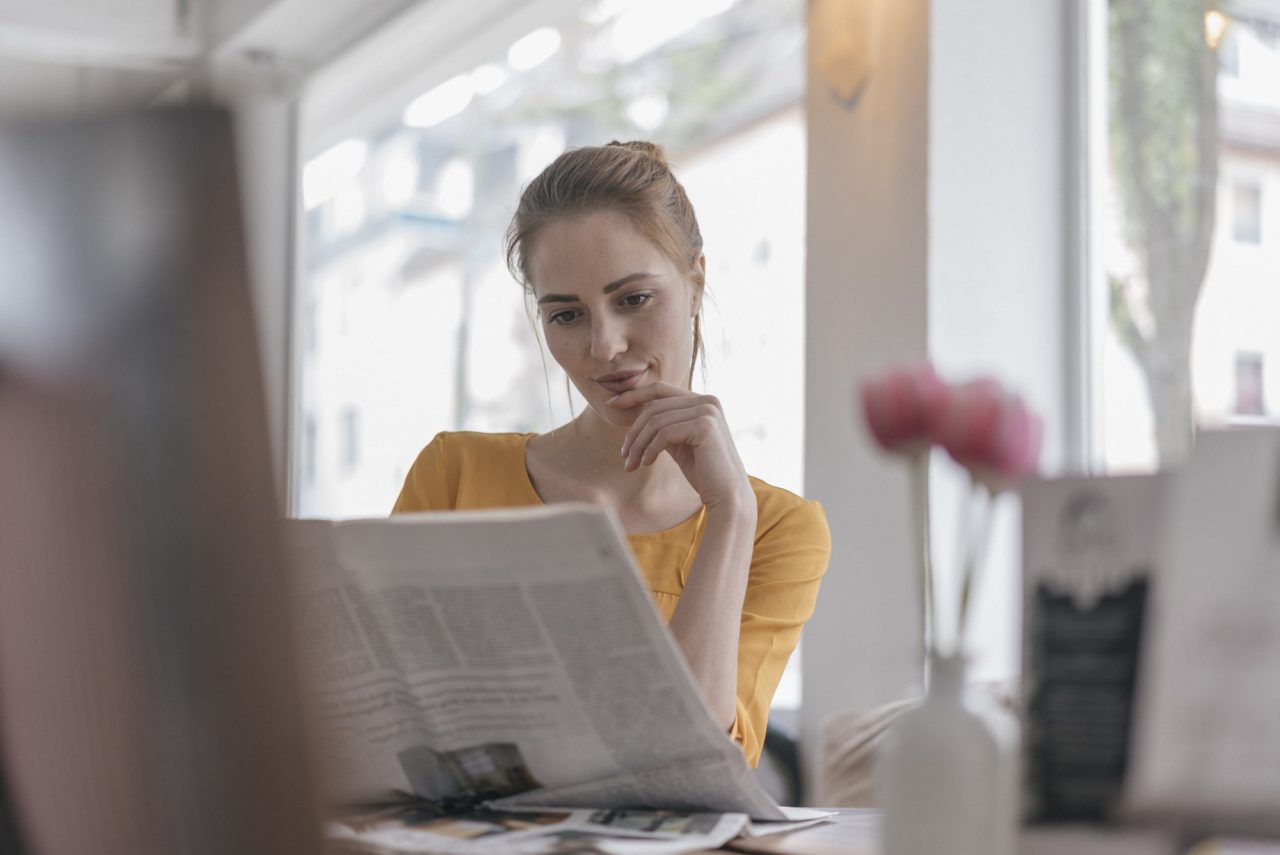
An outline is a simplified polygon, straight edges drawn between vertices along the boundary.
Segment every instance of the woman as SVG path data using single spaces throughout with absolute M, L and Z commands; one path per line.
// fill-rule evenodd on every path
M 829 535 L 822 507 L 746 474 L 717 399 L 689 390 L 701 343 L 700 314 L 706 275 L 701 236 L 692 207 L 657 146 L 636 142 L 575 149 L 563 154 L 526 187 L 507 234 L 507 263 L 537 307 L 537 319 L 549 350 L 588 403 L 584 412 L 546 435 L 441 433 L 418 455 L 393 512 L 481 508 L 584 500 L 612 507 L 625 530 L 638 563 L 715 719 L 740 743 L 751 766 L 758 761 L 773 693 L 805 620 L 810 616 L 829 555 Z

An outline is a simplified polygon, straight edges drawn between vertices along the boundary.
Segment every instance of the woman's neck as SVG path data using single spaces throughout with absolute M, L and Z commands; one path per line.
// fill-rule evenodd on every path
M 661 454 L 650 466 L 642 466 L 631 472 L 624 471 L 621 449 L 629 428 L 615 426 L 605 421 L 589 408 L 570 422 L 553 431 L 567 463 L 586 481 L 595 485 L 616 503 L 630 505 L 641 504 L 641 497 L 667 502 L 692 490 L 675 461 L 669 455 Z

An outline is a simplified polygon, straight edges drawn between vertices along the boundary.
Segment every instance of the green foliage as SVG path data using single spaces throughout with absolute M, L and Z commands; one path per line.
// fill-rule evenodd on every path
M 1191 236 L 1196 224 L 1200 185 L 1206 174 L 1216 174 L 1216 149 L 1204 153 L 1199 144 L 1203 123 L 1216 117 L 1216 111 L 1206 110 L 1202 99 L 1215 96 L 1211 88 L 1206 92 L 1205 76 L 1216 76 L 1216 56 L 1204 41 L 1204 13 L 1221 5 L 1213 0 L 1115 0 L 1110 4 L 1111 148 L 1115 173 L 1121 180 L 1129 239 L 1135 248 L 1152 249 L 1154 240 Z M 1144 205 L 1153 205 L 1163 216 L 1152 219 L 1141 212 Z M 1202 161 L 1206 153 L 1215 161 L 1212 165 Z

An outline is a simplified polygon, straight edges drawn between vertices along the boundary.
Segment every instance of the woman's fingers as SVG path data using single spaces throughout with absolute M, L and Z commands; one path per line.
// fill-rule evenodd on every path
M 628 471 L 653 463 L 663 451 L 677 444 L 702 445 L 712 440 L 718 428 L 719 410 L 709 403 L 699 401 L 687 406 L 671 409 L 651 416 L 631 444 L 623 467 Z
M 656 382 L 621 393 L 608 400 L 608 405 L 619 409 L 628 409 L 661 398 L 684 396 L 694 396 L 689 390 L 664 382 Z
M 624 460 L 624 470 L 631 471 L 638 468 L 649 446 L 653 441 L 658 432 L 667 426 L 687 419 L 692 417 L 686 406 L 655 415 L 649 418 L 631 443 Z
M 644 452 L 638 465 L 649 465 L 655 462 L 663 451 L 670 451 L 681 447 L 692 448 L 701 446 L 708 442 L 714 430 L 714 424 L 710 416 L 699 415 L 668 425 L 658 430 Z
M 685 395 L 656 399 L 645 404 L 628 431 L 621 449 L 622 457 L 628 456 L 631 447 L 636 439 L 652 418 L 658 414 L 695 405 L 699 402 L 701 396 L 686 394 Z

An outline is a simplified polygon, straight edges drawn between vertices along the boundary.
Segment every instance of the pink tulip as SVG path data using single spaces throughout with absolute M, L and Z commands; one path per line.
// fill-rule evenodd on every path
M 994 491 L 1036 470 L 1042 437 L 1042 424 L 1039 418 L 1027 408 L 1018 396 L 1008 393 L 991 378 L 982 378 L 952 388 L 936 437 L 955 461 L 969 470 L 973 476 Z
M 938 378 L 929 362 L 913 366 L 894 369 L 864 382 L 860 389 L 865 421 L 876 442 L 885 450 L 908 453 L 924 452 L 935 440 L 934 434 L 946 408 L 948 395 L 946 385 Z

